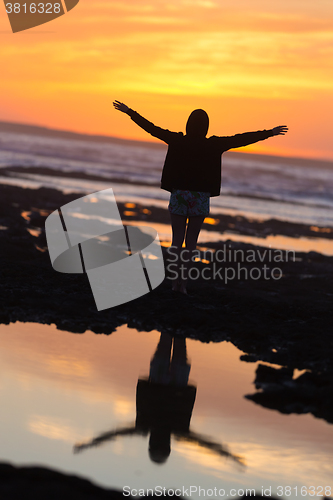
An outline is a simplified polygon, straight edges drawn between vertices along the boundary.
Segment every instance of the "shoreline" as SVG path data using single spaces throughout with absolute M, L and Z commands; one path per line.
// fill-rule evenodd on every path
M 111 143 L 123 145 L 131 145 L 139 147 L 143 145 L 155 149 L 166 150 L 165 145 L 158 141 L 128 138 L 106 135 L 98 133 L 89 133 L 63 129 L 53 128 L 49 126 L 41 124 L 26 123 L 9 121 L 0 121 L 0 133 L 5 133 L 24 134 L 34 136 L 53 138 L 59 138 L 71 140 L 78 140 L 99 143 Z M 315 162 L 319 162 L 328 168 L 332 168 L 333 158 L 323 155 L 318 157 L 308 155 L 290 154 L 280 154 L 264 152 L 240 152 L 231 151 L 224 154 L 229 155 L 235 158 L 240 158 L 245 155 L 257 160 L 275 159 L 281 162 L 289 161 L 297 165 L 301 162 L 307 166 Z
M 110 183 L 118 185 L 124 185 L 130 182 L 131 186 L 153 187 L 160 188 L 160 181 L 156 179 L 151 181 L 136 179 L 134 178 L 129 180 L 118 173 L 109 172 L 104 175 L 91 174 L 80 171 L 70 170 L 56 170 L 52 168 L 40 166 L 9 166 L 0 168 L 0 173 L 2 177 L 10 179 L 18 179 L 23 182 L 26 180 L 33 180 L 33 176 L 57 178 L 60 180 L 66 179 L 73 180 L 77 179 L 85 181 L 90 181 Z M 325 208 L 329 211 L 331 207 L 327 205 L 320 205 L 313 203 L 309 203 L 305 204 L 301 201 L 288 199 L 277 199 L 267 196 L 252 193 L 225 191 L 219 195 L 230 196 L 241 199 L 244 198 L 254 200 L 285 204 L 298 207 L 313 208 Z M 220 208 L 214 207 L 216 212 Z

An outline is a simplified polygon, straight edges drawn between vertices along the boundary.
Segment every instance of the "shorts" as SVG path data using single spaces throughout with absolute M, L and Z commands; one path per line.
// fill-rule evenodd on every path
M 170 359 L 166 359 L 156 356 L 151 360 L 150 366 L 149 381 L 153 383 L 165 385 L 174 385 L 178 387 L 186 387 L 188 383 L 191 365 L 185 362 L 176 361 L 173 357 L 170 363 Z
M 168 208 L 170 213 L 189 217 L 190 216 L 206 216 L 209 214 L 210 204 L 210 193 L 206 192 L 191 191 L 185 190 L 174 189 L 171 194 Z

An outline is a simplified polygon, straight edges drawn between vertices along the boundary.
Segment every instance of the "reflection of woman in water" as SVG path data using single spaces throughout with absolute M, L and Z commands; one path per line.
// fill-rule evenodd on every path
M 162 333 L 154 355 L 151 361 L 149 379 L 138 379 L 136 398 L 136 404 L 137 412 L 135 425 L 104 433 L 87 443 L 76 445 L 73 451 L 78 452 L 114 439 L 121 436 L 138 435 L 147 436 L 150 432 L 149 447 L 150 459 L 156 463 L 165 463 L 171 451 L 171 434 L 176 439 L 193 443 L 210 450 L 222 456 L 229 457 L 238 463 L 242 463 L 241 458 L 229 453 L 221 444 L 215 443 L 205 437 L 190 430 L 190 422 L 196 395 L 196 387 L 188 384 L 190 365 L 187 360 L 186 351 L 186 338 L 172 338 L 168 333 Z M 172 343 L 173 351 L 171 358 Z
M 180 254 L 184 257 L 183 267 L 191 260 L 204 219 L 209 213 L 209 203 L 210 197 L 219 196 L 221 185 L 221 157 L 222 153 L 231 149 L 249 145 L 276 135 L 284 135 L 288 130 L 286 126 L 279 126 L 272 129 L 235 135 L 228 137 L 220 137 L 216 136 L 206 137 L 209 125 L 209 119 L 207 113 L 200 109 L 195 110 L 190 114 L 186 126 L 186 135 L 166 130 L 156 126 L 119 101 L 113 103 L 116 109 L 129 115 L 134 122 L 153 136 L 168 144 L 168 150 L 164 165 L 161 182 L 161 188 L 171 192 L 169 207 L 172 227 L 172 250 L 177 260 L 177 276 L 173 281 L 173 289 L 186 293 L 186 273 L 180 273 Z M 180 252 L 185 238 L 186 251 Z

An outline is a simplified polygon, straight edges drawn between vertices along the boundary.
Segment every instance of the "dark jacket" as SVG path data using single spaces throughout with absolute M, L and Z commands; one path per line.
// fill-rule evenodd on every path
M 137 384 L 136 403 L 137 414 L 136 421 L 136 427 L 147 431 L 154 427 L 169 427 L 172 432 L 188 432 L 193 409 L 196 397 L 196 387 L 192 385 L 188 385 L 185 387 L 180 387 L 173 385 L 165 385 L 153 383 L 145 379 L 139 379 Z
M 170 192 L 174 189 L 179 189 L 195 191 L 209 192 L 211 197 L 220 196 L 221 182 L 221 157 L 222 153 L 230 149 L 242 147 L 273 136 L 272 130 L 267 130 L 245 133 L 227 137 L 212 136 L 208 138 L 185 135 L 181 132 L 177 133 L 156 126 L 144 118 L 136 112 L 130 109 L 128 113 L 132 120 L 147 132 L 168 144 L 168 149 L 163 169 L 161 183 L 161 188 Z

